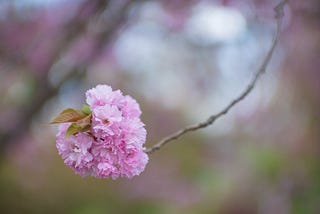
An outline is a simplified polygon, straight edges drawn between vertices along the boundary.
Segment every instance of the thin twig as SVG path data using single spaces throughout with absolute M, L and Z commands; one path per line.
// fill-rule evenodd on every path
M 260 77 L 266 72 L 266 69 L 274 52 L 274 50 L 278 42 L 279 38 L 280 31 L 281 29 L 282 19 L 284 15 L 284 7 L 288 0 L 283 0 L 274 8 L 275 12 L 275 16 L 277 23 L 277 28 L 273 40 L 272 44 L 262 64 L 253 78 L 242 93 L 228 104 L 226 107 L 216 114 L 212 115 L 206 120 L 202 122 L 188 126 L 171 134 L 171 135 L 165 137 L 156 144 L 146 150 L 146 153 L 150 154 L 158 150 L 168 143 L 178 139 L 179 138 L 189 132 L 198 130 L 207 127 L 211 125 L 218 119 L 224 115 L 228 113 L 231 108 L 241 101 L 252 91 Z

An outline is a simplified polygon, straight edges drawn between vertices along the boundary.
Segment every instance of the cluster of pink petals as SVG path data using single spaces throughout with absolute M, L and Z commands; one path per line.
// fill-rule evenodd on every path
M 123 96 L 120 90 L 112 91 L 112 87 L 105 85 L 99 85 L 94 88 L 86 91 L 86 101 L 92 112 L 92 124 L 90 132 L 82 132 L 66 137 L 65 135 L 70 123 L 60 124 L 57 136 L 57 148 L 64 161 L 64 163 L 70 167 L 78 174 L 85 176 L 91 175 L 100 178 L 110 178 L 115 179 L 119 177 L 126 177 L 130 178 L 141 173 L 144 169 L 148 161 L 148 157 L 143 146 L 146 140 L 146 131 L 143 123 L 140 119 L 141 111 L 137 102 L 129 96 Z

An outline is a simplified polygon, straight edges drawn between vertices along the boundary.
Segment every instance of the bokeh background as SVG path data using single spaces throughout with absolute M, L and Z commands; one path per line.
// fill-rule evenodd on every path
M 77 176 L 64 164 L 55 147 L 56 126 L 49 126 L 48 122 L 63 109 L 69 107 L 78 108 L 84 104 L 84 92 L 98 84 L 107 84 L 136 98 L 140 104 L 148 133 L 146 146 L 149 147 L 165 136 L 187 125 L 201 121 L 220 110 L 242 91 L 260 65 L 270 45 L 275 28 L 273 7 L 277 4 L 277 0 L 97 0 L 0 0 L 0 213 L 63 213 L 74 214 L 127 213 L 221 213 L 298 214 L 320 213 L 320 21 L 320 2 L 316 0 L 290 0 L 285 10 L 284 23 L 279 44 L 266 73 L 251 94 L 225 116 L 208 128 L 189 134 L 151 155 L 149 164 L 141 175 L 132 179 L 104 180 Z

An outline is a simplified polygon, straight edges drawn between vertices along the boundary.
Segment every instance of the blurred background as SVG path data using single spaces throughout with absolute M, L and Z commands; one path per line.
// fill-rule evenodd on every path
M 273 8 L 279 0 L 67 0 L 0 0 L 0 213 L 68 213 L 72 214 L 129 213 L 220 213 L 224 214 L 255 213 L 263 214 L 276 213 L 320 213 L 320 10 L 320 2 L 316 0 L 290 0 L 285 10 L 284 24 L 279 44 L 266 73 L 249 96 L 212 126 L 190 134 L 152 154 L 144 173 L 132 179 L 103 180 L 75 175 L 63 162 L 55 147 L 56 126 L 49 126 L 48 122 L 63 109 L 68 107 L 79 108 L 84 104 L 84 92 L 98 84 L 107 84 L 137 99 L 143 112 L 142 118 L 148 132 L 146 147 L 149 147 L 165 136 L 187 125 L 201 121 L 220 110 L 242 91 L 260 65 L 270 45 L 275 28 Z

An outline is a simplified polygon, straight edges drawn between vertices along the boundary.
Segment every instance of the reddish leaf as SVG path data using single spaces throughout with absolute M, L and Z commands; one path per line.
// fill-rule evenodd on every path
M 70 122 L 75 122 L 80 120 L 88 116 L 81 111 L 82 110 L 77 110 L 69 108 L 63 111 L 54 119 L 49 123 L 52 124 L 56 124 Z
M 70 137 L 68 136 L 73 135 L 80 132 L 84 132 L 90 130 L 91 124 L 91 114 L 88 115 L 82 119 L 77 121 L 77 122 L 72 123 L 67 130 L 66 135 L 66 137 Z

